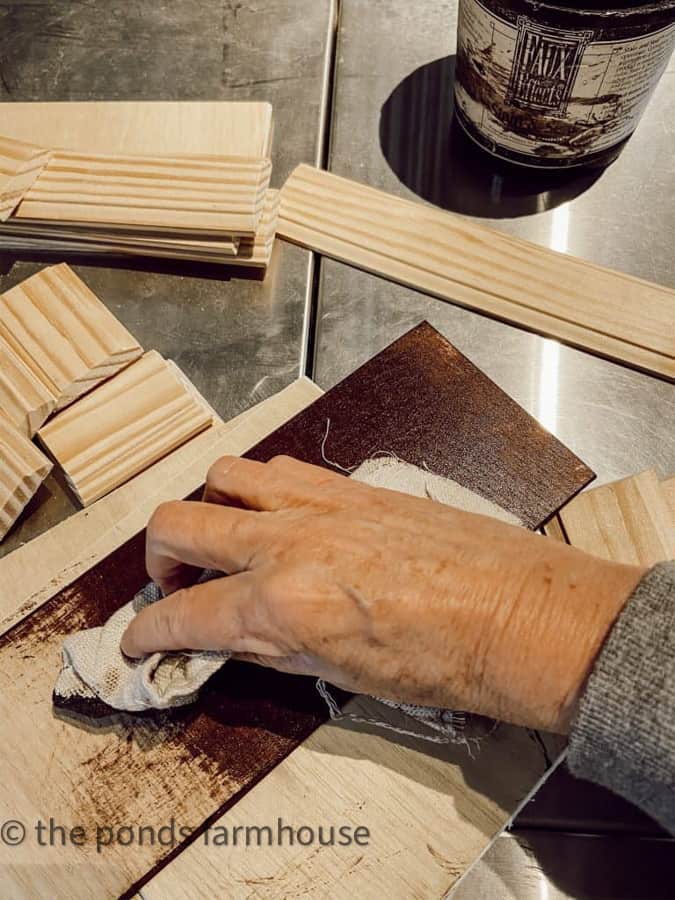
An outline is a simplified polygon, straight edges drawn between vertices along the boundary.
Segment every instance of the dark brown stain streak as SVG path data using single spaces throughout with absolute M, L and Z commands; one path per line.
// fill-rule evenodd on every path
M 423 322 L 254 448 L 247 456 L 264 461 L 281 452 L 322 466 L 321 446 L 330 417 L 330 457 L 349 468 L 382 448 L 460 482 L 518 515 L 529 527 L 537 527 L 594 477 L 592 471 L 536 422 L 427 323 Z M 311 680 L 240 663 L 229 663 L 207 685 L 196 704 L 185 710 L 114 717 L 98 722 L 79 722 L 82 727 L 114 727 L 120 738 L 110 759 L 89 759 L 76 778 L 91 792 L 91 803 L 109 804 L 119 789 L 120 809 L 130 792 L 143 795 L 142 774 L 130 756 L 134 741 L 142 747 L 161 741 L 182 764 L 207 772 L 208 778 L 195 778 L 195 793 L 185 802 L 197 809 L 212 802 L 213 812 L 201 825 L 203 831 L 327 719 L 327 711 Z M 0 639 L 0 655 L 16 653 L 39 654 L 46 639 L 52 643 L 77 629 L 100 625 L 145 584 L 144 533 L 139 533 Z M 168 854 L 158 848 L 155 866 L 129 887 L 129 897 L 189 842 Z M 102 771 L 116 783 L 103 785 Z

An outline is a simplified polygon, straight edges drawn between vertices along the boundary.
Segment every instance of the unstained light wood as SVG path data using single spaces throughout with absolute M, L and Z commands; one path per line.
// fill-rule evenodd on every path
M 567 504 L 558 514 L 559 524 L 546 526 L 549 536 L 560 538 L 565 537 L 570 544 L 586 552 L 605 559 L 634 565 L 651 566 L 658 562 L 675 558 L 675 519 L 669 506 L 667 495 L 654 472 L 649 470 L 637 475 L 583 492 Z
M 87 153 L 168 156 L 216 154 L 237 156 L 264 157 L 270 156 L 272 136 L 272 106 L 264 102 L 190 101 L 70 101 L 66 102 L 9 102 L 0 104 L 0 131 L 3 135 L 53 149 Z
M 19 204 L 14 216 L 17 220 L 41 224 L 49 222 L 76 225 L 83 230 L 99 226 L 124 233 L 147 230 L 157 233 L 193 235 L 205 234 L 254 235 L 257 230 L 271 171 L 269 159 L 241 157 L 160 157 L 56 152 Z
M 55 408 L 55 397 L 21 360 L 4 339 L 0 336 L 0 410 L 26 438 L 32 438 Z
M 666 496 L 666 502 L 668 503 L 673 519 L 674 524 L 675 522 L 675 477 L 672 477 L 662 482 L 662 488 Z
M 37 609 L 47 600 L 115 550 L 145 526 L 155 508 L 164 501 L 184 498 L 203 483 L 210 464 L 221 455 L 241 455 L 321 395 L 321 390 L 305 377 L 225 424 L 219 421 L 87 509 L 81 510 L 0 560 L 0 634 Z
M 38 449 L 34 444 L 20 433 L 9 419 L 0 410 L 0 541 L 4 538 L 53 467 L 50 462 Z
M 0 135 L 0 221 L 4 221 L 11 215 L 26 193 L 31 187 L 50 158 L 51 154 L 49 150 L 9 138 Z
M 61 466 L 71 486 L 83 505 L 87 506 L 121 485 L 208 427 L 212 421 L 212 411 L 198 398 L 173 365 L 151 350 L 123 371 L 60 413 L 38 432 L 39 439 Z
M 23 250 L 32 250 L 89 255 L 101 255 L 122 256 L 129 255 L 176 259 L 188 259 L 229 265 L 251 267 L 264 269 L 270 262 L 277 226 L 279 206 L 279 190 L 268 190 L 266 196 L 258 228 L 254 237 L 206 239 L 193 239 L 129 237 L 124 235 L 101 232 L 79 232 L 57 227 L 27 225 L 12 218 L 6 223 L 0 223 L 0 233 L 3 237 L 3 246 L 8 249 Z
M 675 330 L 673 326 L 674 291 L 506 235 L 425 204 L 402 199 L 376 189 L 302 164 L 293 172 L 283 188 L 278 235 L 303 246 L 409 286 L 581 348 L 671 379 L 675 378 Z
M 139 357 L 143 351 L 136 340 L 66 263 L 44 269 L 0 296 L 0 335 L 52 397 L 56 409 L 62 408 Z

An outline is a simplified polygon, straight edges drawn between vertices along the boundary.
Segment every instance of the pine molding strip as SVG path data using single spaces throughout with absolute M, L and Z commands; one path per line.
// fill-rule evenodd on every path
M 90 505 L 209 427 L 213 419 L 212 412 L 172 364 L 155 351 L 150 351 L 123 371 L 60 413 L 38 432 L 39 439 L 61 466 L 69 483 L 84 507 Z
M 42 270 L 0 296 L 0 335 L 51 396 L 57 411 L 142 355 L 141 346 L 97 297 L 65 263 Z
M 583 261 L 506 235 L 422 203 L 410 201 L 303 164 L 294 171 L 282 189 L 278 236 L 301 246 L 443 299 L 591 352 L 673 380 L 675 376 L 675 329 L 673 325 L 675 291 Z
M 101 225 L 122 232 L 149 231 L 170 234 L 254 235 L 257 230 L 271 174 L 270 159 L 207 156 L 199 157 L 173 157 L 115 156 L 56 152 L 22 200 L 15 213 L 16 220 L 35 223 L 54 222 L 76 224 L 85 229 Z
M 23 197 L 33 184 L 51 157 L 51 152 L 27 143 L 0 136 L 0 221 L 6 220 L 18 205 Z

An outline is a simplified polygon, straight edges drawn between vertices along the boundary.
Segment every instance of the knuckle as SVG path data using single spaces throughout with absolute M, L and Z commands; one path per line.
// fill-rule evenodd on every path
M 148 524 L 148 533 L 151 539 L 159 539 L 171 528 L 177 517 L 182 506 L 182 501 L 165 501 L 156 508 L 152 515 Z
M 282 471 L 287 469 L 294 464 L 293 458 L 287 455 L 282 454 L 272 457 L 269 461 L 268 466 L 275 470 L 280 470 Z

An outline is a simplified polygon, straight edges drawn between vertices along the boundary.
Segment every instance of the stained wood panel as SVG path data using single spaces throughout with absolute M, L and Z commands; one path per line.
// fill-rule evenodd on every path
M 51 156 L 50 151 L 36 146 L 0 136 L 0 221 L 7 219 L 11 214 L 32 185 Z
M 0 335 L 53 398 L 57 409 L 62 408 L 140 356 L 143 351 L 134 338 L 65 263 L 43 270 L 0 296 Z
M 268 103 L 200 101 L 69 101 L 65 102 L 13 102 L 0 104 L 1 132 L 6 136 L 55 149 L 87 153 L 172 156 L 214 154 L 257 157 L 270 156 L 272 137 L 272 106 Z
M 15 218 L 21 221 L 43 224 L 47 222 L 76 224 L 85 231 L 93 225 L 126 232 L 149 230 L 175 235 L 254 235 L 257 229 L 271 173 L 270 160 L 239 157 L 149 157 L 55 152 L 33 185 L 25 194 L 15 213 Z
M 402 199 L 303 164 L 297 168 L 283 187 L 279 236 L 316 251 L 409 286 L 615 360 L 670 378 L 675 378 L 675 332 L 671 324 L 675 292 L 503 234 L 429 206 Z
M 0 541 L 6 535 L 53 467 L 50 462 L 34 445 L 16 429 L 10 420 L 0 410 Z
M 650 566 L 660 561 L 675 558 L 675 521 L 668 503 L 667 495 L 654 472 L 650 470 L 582 493 L 563 508 L 558 515 L 559 523 L 547 526 L 547 534 L 558 539 L 565 539 L 574 546 L 591 554 L 609 560 L 637 565 Z
M 61 466 L 70 485 L 83 506 L 88 506 L 151 465 L 208 427 L 212 421 L 212 412 L 193 392 L 175 368 L 155 351 L 150 351 L 123 371 L 60 413 L 38 432 L 39 439 Z
M 16 674 L 0 698 L 0 712 L 12 726 L 0 764 L 0 778 L 11 778 L 17 789 L 0 800 L 5 817 L 36 818 L 43 809 L 67 823 L 76 821 L 90 828 L 103 817 L 109 826 L 132 822 L 160 827 L 172 816 L 179 824 L 198 829 L 233 805 L 318 726 L 327 714 L 310 681 L 229 663 L 208 686 L 195 707 L 175 713 L 116 719 L 113 726 L 80 728 L 53 715 L 47 697 L 58 669 L 58 646 L 71 630 L 101 623 L 145 582 L 142 533 L 81 576 L 0 640 L 0 672 Z M 442 474 L 481 471 L 468 486 L 506 506 L 526 522 L 536 522 L 592 477 L 588 469 L 494 387 L 489 391 L 482 374 L 426 324 L 409 334 L 251 450 L 248 456 L 262 460 L 281 452 L 319 461 L 328 419 L 332 422 L 325 448 L 327 456 L 347 466 L 378 449 L 388 449 Z M 403 742 L 392 754 L 381 754 L 359 734 L 340 740 L 328 729 L 310 751 L 315 767 L 298 760 L 302 792 L 293 809 L 343 813 L 350 823 L 359 824 L 360 803 L 393 793 L 380 824 L 408 789 L 417 795 L 408 804 L 427 819 L 433 817 L 432 856 L 442 832 L 453 837 L 453 857 L 444 861 L 435 882 L 450 886 L 480 849 L 484 849 L 548 769 L 556 743 L 542 745 L 518 729 L 500 729 L 488 739 L 499 743 L 472 762 L 456 748 L 413 750 Z M 63 849 L 53 856 L 54 870 L 43 865 L 18 873 L 19 854 L 2 856 L 4 883 L 11 887 L 27 877 L 34 892 L 57 888 L 71 896 L 105 896 L 131 890 L 165 861 L 169 850 L 159 847 L 115 847 L 98 858 L 92 845 L 77 849 L 77 866 L 67 867 Z M 365 886 L 400 877 L 395 848 L 389 856 L 375 858 L 363 869 Z M 197 858 L 197 865 L 219 865 L 230 896 L 250 891 L 252 885 L 229 868 L 220 847 L 217 860 Z M 314 855 L 304 857 L 303 884 L 306 889 L 325 887 L 325 869 L 311 865 Z M 29 730 L 37 748 L 28 767 L 16 765 L 18 743 Z M 357 754 L 361 765 L 350 758 L 337 768 L 338 780 L 348 768 L 350 789 L 334 781 L 333 751 Z M 331 856 L 328 871 L 340 881 L 358 861 Z M 284 857 L 271 856 L 263 885 L 283 876 Z M 508 420 L 515 449 L 503 462 L 498 450 L 511 451 L 502 432 Z M 38 785 L 28 770 L 43 772 L 48 765 L 57 773 Z M 274 799 L 290 774 L 281 768 Z M 400 775 L 390 782 L 387 771 L 395 765 Z M 95 879 L 84 879 L 100 860 Z M 255 862 L 250 875 L 258 891 Z M 411 779 L 415 771 L 427 791 Z M 265 800 L 265 815 L 276 815 Z M 527 477 L 536 483 L 532 491 L 524 482 Z M 421 866 L 410 877 L 420 877 Z
M 30 368 L 26 366 L 2 337 L 0 337 L 0 409 L 25 437 L 31 439 L 54 409 L 55 399 L 42 382 L 36 378 Z

